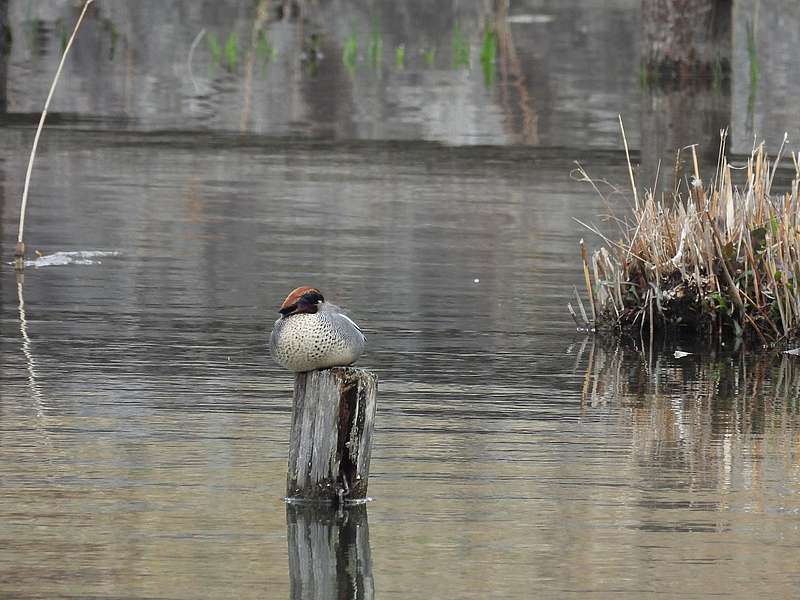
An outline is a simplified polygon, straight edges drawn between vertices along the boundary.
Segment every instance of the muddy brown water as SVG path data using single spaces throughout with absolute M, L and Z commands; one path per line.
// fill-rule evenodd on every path
M 321 89 L 298 73 L 293 101 L 248 114 L 243 99 L 244 73 L 209 72 L 209 54 L 198 55 L 199 93 L 178 67 L 201 25 L 227 32 L 229 14 L 202 3 L 143 3 L 129 16 L 121 3 L 106 3 L 120 23 L 184 23 L 177 33 L 126 54 L 122 27 L 114 58 L 84 80 L 69 79 L 52 125 L 43 138 L 27 219 L 28 248 L 46 255 L 18 281 L 10 266 L 34 108 L 23 91 L 47 85 L 24 79 L 55 59 L 58 20 L 73 13 L 40 6 L 39 34 L 15 46 L 9 65 L 8 112 L 0 121 L 0 596 L 12 598 L 253 598 L 320 597 L 389 598 L 670 597 L 795 597 L 800 587 L 793 555 L 800 544 L 799 367 L 796 359 L 674 342 L 652 351 L 598 343 L 577 333 L 565 307 L 574 286 L 582 286 L 576 242 L 587 235 L 573 219 L 597 222 L 609 208 L 591 189 L 569 177 L 576 159 L 598 176 L 625 185 L 626 172 L 614 125 L 620 96 L 597 94 L 581 110 L 582 92 L 637 77 L 621 63 L 629 53 L 608 33 L 636 16 L 618 2 L 614 22 L 600 22 L 594 9 L 529 9 L 527 26 L 565 28 L 574 19 L 623 66 L 602 76 L 580 73 L 577 58 L 564 73 L 578 87 L 538 120 L 538 140 L 518 138 L 520 113 L 506 111 L 497 88 L 486 88 L 480 68 L 465 72 L 417 63 L 384 78 L 404 81 L 407 105 L 386 94 L 363 63 L 352 76 L 338 70 Z M 369 347 L 361 363 L 380 377 L 369 503 L 362 516 L 289 515 L 283 501 L 292 379 L 267 357 L 266 336 L 288 289 L 313 282 L 365 327 Z M 430 92 L 428 108 L 462 98 L 457 118 L 420 110 L 416 89 Z M 520 60 L 536 66 L 551 49 L 540 36 L 520 46 Z M 479 31 L 479 12 L 462 14 L 465 32 Z M 109 44 L 109 27 L 100 22 L 86 31 Z M 246 33 L 249 15 L 243 8 L 230 21 Z M 9 13 L 28 23 L 23 3 L 10 2 Z M 359 101 L 342 108 L 340 95 L 355 91 Z M 77 61 L 97 60 L 85 46 Z M 179 94 L 167 84 L 179 72 Z

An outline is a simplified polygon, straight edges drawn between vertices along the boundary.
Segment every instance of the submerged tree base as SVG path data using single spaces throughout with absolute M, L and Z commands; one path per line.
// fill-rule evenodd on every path
M 755 148 L 744 166 L 734 168 L 725 158 L 725 136 L 723 132 L 718 164 L 708 188 L 701 179 L 694 147 L 694 177 L 683 188 L 661 198 L 648 191 L 641 200 L 635 192 L 632 213 L 625 218 L 617 218 L 621 235 L 619 241 L 612 240 L 593 227 L 588 228 L 601 236 L 606 243 L 589 258 L 583 253 L 584 268 L 593 317 L 588 325 L 596 330 L 636 336 L 657 331 L 690 331 L 700 339 L 731 335 L 772 347 L 797 339 L 800 332 L 800 225 L 798 221 L 798 192 L 800 172 L 797 155 L 792 154 L 795 172 L 789 193 L 771 195 L 771 188 L 786 139 L 773 163 L 766 154 L 763 143 Z M 741 189 L 733 183 L 733 169 L 741 170 L 745 176 Z M 578 171 L 587 181 L 591 180 L 582 168 Z

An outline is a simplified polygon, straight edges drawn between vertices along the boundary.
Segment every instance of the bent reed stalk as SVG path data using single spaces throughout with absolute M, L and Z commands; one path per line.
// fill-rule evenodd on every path
M 613 241 L 595 227 L 580 223 L 604 239 L 604 245 L 587 259 L 583 249 L 583 269 L 593 276 L 586 278 L 590 300 L 596 305 L 597 318 L 584 324 L 591 329 L 641 337 L 644 331 L 689 331 L 698 338 L 732 334 L 771 347 L 800 338 L 800 155 L 791 154 L 795 172 L 789 192 L 774 195 L 770 194 L 777 167 L 786 144 L 786 134 L 774 162 L 768 156 L 762 143 L 754 148 L 744 167 L 733 167 L 725 156 L 726 131 L 722 131 L 718 162 L 711 185 L 705 187 L 700 175 L 695 146 L 691 146 L 694 177 L 661 200 L 650 190 L 641 197 L 626 218 L 618 219 L 622 239 Z M 733 170 L 744 170 L 745 178 L 741 187 L 734 184 Z M 581 166 L 575 172 L 600 191 Z
M 52 98 L 65 61 L 88 7 L 92 4 L 94 0 L 86 0 L 81 12 L 70 37 L 67 42 L 47 96 L 35 135 L 28 163 L 25 179 L 21 204 L 17 243 L 15 251 L 15 267 L 19 270 L 24 269 L 25 246 L 23 240 L 27 200 L 33 165 L 39 140 L 47 114 L 48 108 Z

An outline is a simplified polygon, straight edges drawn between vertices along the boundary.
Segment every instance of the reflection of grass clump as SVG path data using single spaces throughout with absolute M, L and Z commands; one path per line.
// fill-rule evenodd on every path
M 724 136 L 721 157 L 710 186 L 703 185 L 694 151 L 694 177 L 683 191 L 678 190 L 671 198 L 660 200 L 648 191 L 641 200 L 634 192 L 635 207 L 627 219 L 620 220 L 621 242 L 605 238 L 606 244 L 584 264 L 593 271 L 594 281 L 586 271 L 596 328 L 626 333 L 685 327 L 701 336 L 726 332 L 772 344 L 800 336 L 800 165 L 795 157 L 795 178 L 790 192 L 772 196 L 771 187 L 783 145 L 774 164 L 769 161 L 762 143 L 754 150 L 747 163 L 742 187 L 734 186 L 731 166 L 724 157 Z M 577 172 L 590 181 L 581 168 Z
M 675 351 L 676 346 L 686 347 L 686 340 L 680 342 L 658 337 L 649 352 L 648 344 L 640 348 L 634 339 L 622 344 L 612 339 L 595 340 L 577 349 L 578 361 L 588 358 L 581 395 L 582 406 L 595 407 L 610 403 L 619 403 L 629 406 L 631 402 L 652 416 L 638 421 L 651 435 L 661 428 L 661 439 L 669 439 L 676 421 L 691 424 L 700 435 L 690 435 L 699 449 L 707 449 L 712 427 L 719 435 L 718 427 L 741 433 L 779 433 L 783 439 L 787 425 L 796 429 L 800 406 L 797 395 L 800 390 L 800 360 L 783 353 L 779 358 L 769 353 L 740 352 L 714 344 L 687 347 L 697 352 Z M 753 436 L 757 443 L 764 443 L 760 436 Z M 711 411 L 716 418 L 707 418 Z M 686 393 L 688 383 L 692 393 Z M 647 352 L 645 360 L 642 351 Z

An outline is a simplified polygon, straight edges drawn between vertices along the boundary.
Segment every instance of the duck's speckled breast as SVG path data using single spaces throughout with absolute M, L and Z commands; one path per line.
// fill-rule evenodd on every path
M 319 312 L 314 314 L 298 314 L 276 320 L 270 340 L 270 350 L 273 357 L 277 362 L 289 370 L 298 372 L 338 366 L 346 366 L 355 362 L 364 350 L 364 336 L 350 320 L 342 315 Z

